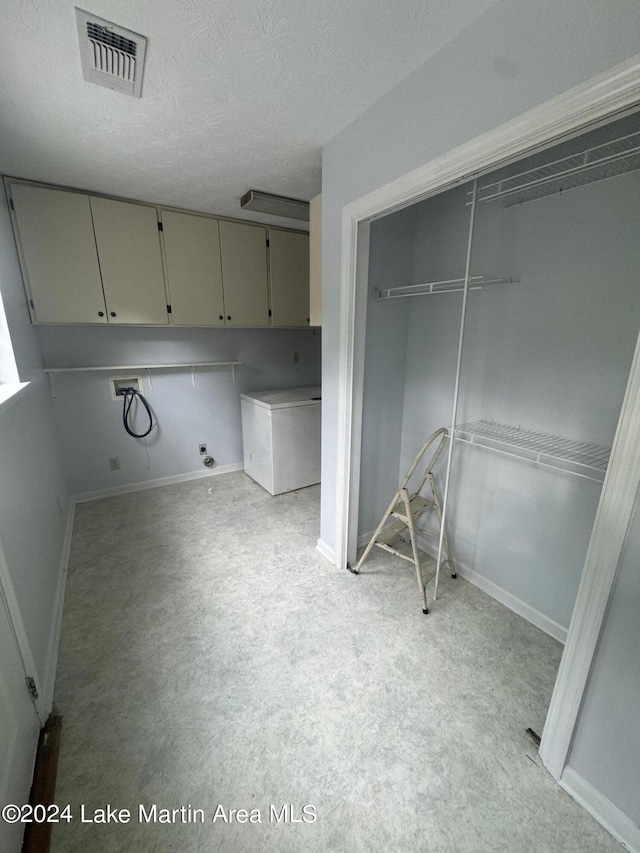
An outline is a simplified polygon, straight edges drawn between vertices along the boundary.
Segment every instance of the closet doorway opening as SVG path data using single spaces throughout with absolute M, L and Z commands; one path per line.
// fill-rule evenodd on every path
M 343 339 L 341 366 L 345 393 L 340 420 L 338 504 L 339 514 L 338 559 L 344 566 L 374 529 L 411 458 L 430 431 L 445 424 L 451 431 L 452 470 L 447 525 L 461 573 L 563 642 L 576 609 L 540 751 L 554 777 L 561 775 L 617 560 L 606 571 L 591 607 L 579 584 L 587 552 L 621 549 L 638 482 L 638 460 L 630 457 L 628 434 L 636 409 L 640 411 L 638 357 L 634 352 L 640 319 L 637 248 L 632 237 L 640 224 L 638 207 L 640 122 L 636 113 L 617 118 L 492 172 L 481 170 L 471 182 L 440 181 L 440 193 L 435 173 L 475 174 L 463 150 L 452 154 L 452 162 L 429 164 L 423 176 L 436 189 L 411 205 L 406 186 L 396 188 L 396 202 L 381 210 L 381 193 L 344 209 L 345 244 L 342 317 L 360 343 Z M 603 546 L 597 519 L 607 502 L 617 501 L 618 528 Z M 568 110 L 566 134 L 585 124 Z M 465 246 L 473 217 L 471 261 L 465 269 Z M 524 138 L 508 128 L 514 151 L 525 149 Z M 461 327 L 465 337 L 460 361 L 456 358 Z M 451 396 L 459 376 L 457 411 Z M 606 474 L 610 447 L 618 452 Z M 600 502 L 605 475 L 610 487 Z M 545 124 L 532 110 L 531 123 Z M 608 113 L 604 98 L 599 118 Z

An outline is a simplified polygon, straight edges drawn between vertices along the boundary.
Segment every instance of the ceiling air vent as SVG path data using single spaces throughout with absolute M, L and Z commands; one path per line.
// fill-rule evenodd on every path
M 84 80 L 136 97 L 141 95 L 142 76 L 146 46 L 146 38 L 76 7 L 76 16 L 83 74 Z

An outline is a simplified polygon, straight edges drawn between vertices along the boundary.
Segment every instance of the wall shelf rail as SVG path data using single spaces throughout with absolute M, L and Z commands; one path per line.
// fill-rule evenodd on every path
M 534 462 L 540 465 L 599 482 L 603 482 L 611 452 L 609 448 L 507 425 L 488 420 L 481 420 L 456 426 L 456 440 L 514 457 Z
M 195 388 L 195 369 L 201 367 L 230 367 L 234 385 L 235 383 L 235 367 L 244 363 L 240 361 L 201 361 L 203 362 L 150 364 L 86 366 L 72 367 L 43 368 L 43 372 L 49 376 L 52 394 L 55 399 L 55 383 L 54 376 L 59 373 L 107 371 L 114 372 L 127 372 L 137 370 L 146 370 L 151 385 L 151 370 L 191 370 L 192 382 Z
M 451 279 L 396 287 L 374 291 L 374 301 L 395 298 L 400 298 L 464 291 L 465 278 Z M 520 282 L 511 278 L 490 278 L 483 275 L 478 275 L 469 277 L 469 290 L 477 290 L 492 285 L 506 285 L 519 284 Z

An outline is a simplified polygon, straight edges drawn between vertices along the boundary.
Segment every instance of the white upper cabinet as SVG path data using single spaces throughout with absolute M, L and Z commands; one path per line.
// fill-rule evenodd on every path
M 219 230 L 219 222 L 214 218 L 163 210 L 162 217 L 166 267 L 173 324 L 188 326 L 213 326 L 225 324 Z
M 33 322 L 128 325 L 225 326 L 252 327 L 298 327 L 309 325 L 309 234 L 270 228 L 263 225 L 220 219 L 210 216 L 7 180 L 16 237 Z
M 221 220 L 219 224 L 226 326 L 247 326 L 260 327 L 269 325 L 266 231 L 265 227 Z
M 269 237 L 272 326 L 307 326 L 309 322 L 309 237 L 307 233 L 270 230 Z
M 91 196 L 90 201 L 109 322 L 118 324 L 159 325 L 168 324 L 168 315 L 156 208 L 149 206 Z
M 10 188 L 19 235 L 20 253 L 34 320 L 43 323 L 107 323 L 107 317 L 94 236 L 89 197 L 86 195 L 15 183 Z

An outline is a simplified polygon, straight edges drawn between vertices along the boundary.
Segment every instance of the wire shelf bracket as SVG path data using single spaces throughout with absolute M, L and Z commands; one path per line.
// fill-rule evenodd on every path
M 488 420 L 481 420 L 456 426 L 456 440 L 516 458 L 533 462 L 544 467 L 562 471 L 587 479 L 602 483 L 606 472 L 610 454 L 609 448 L 498 423 Z

